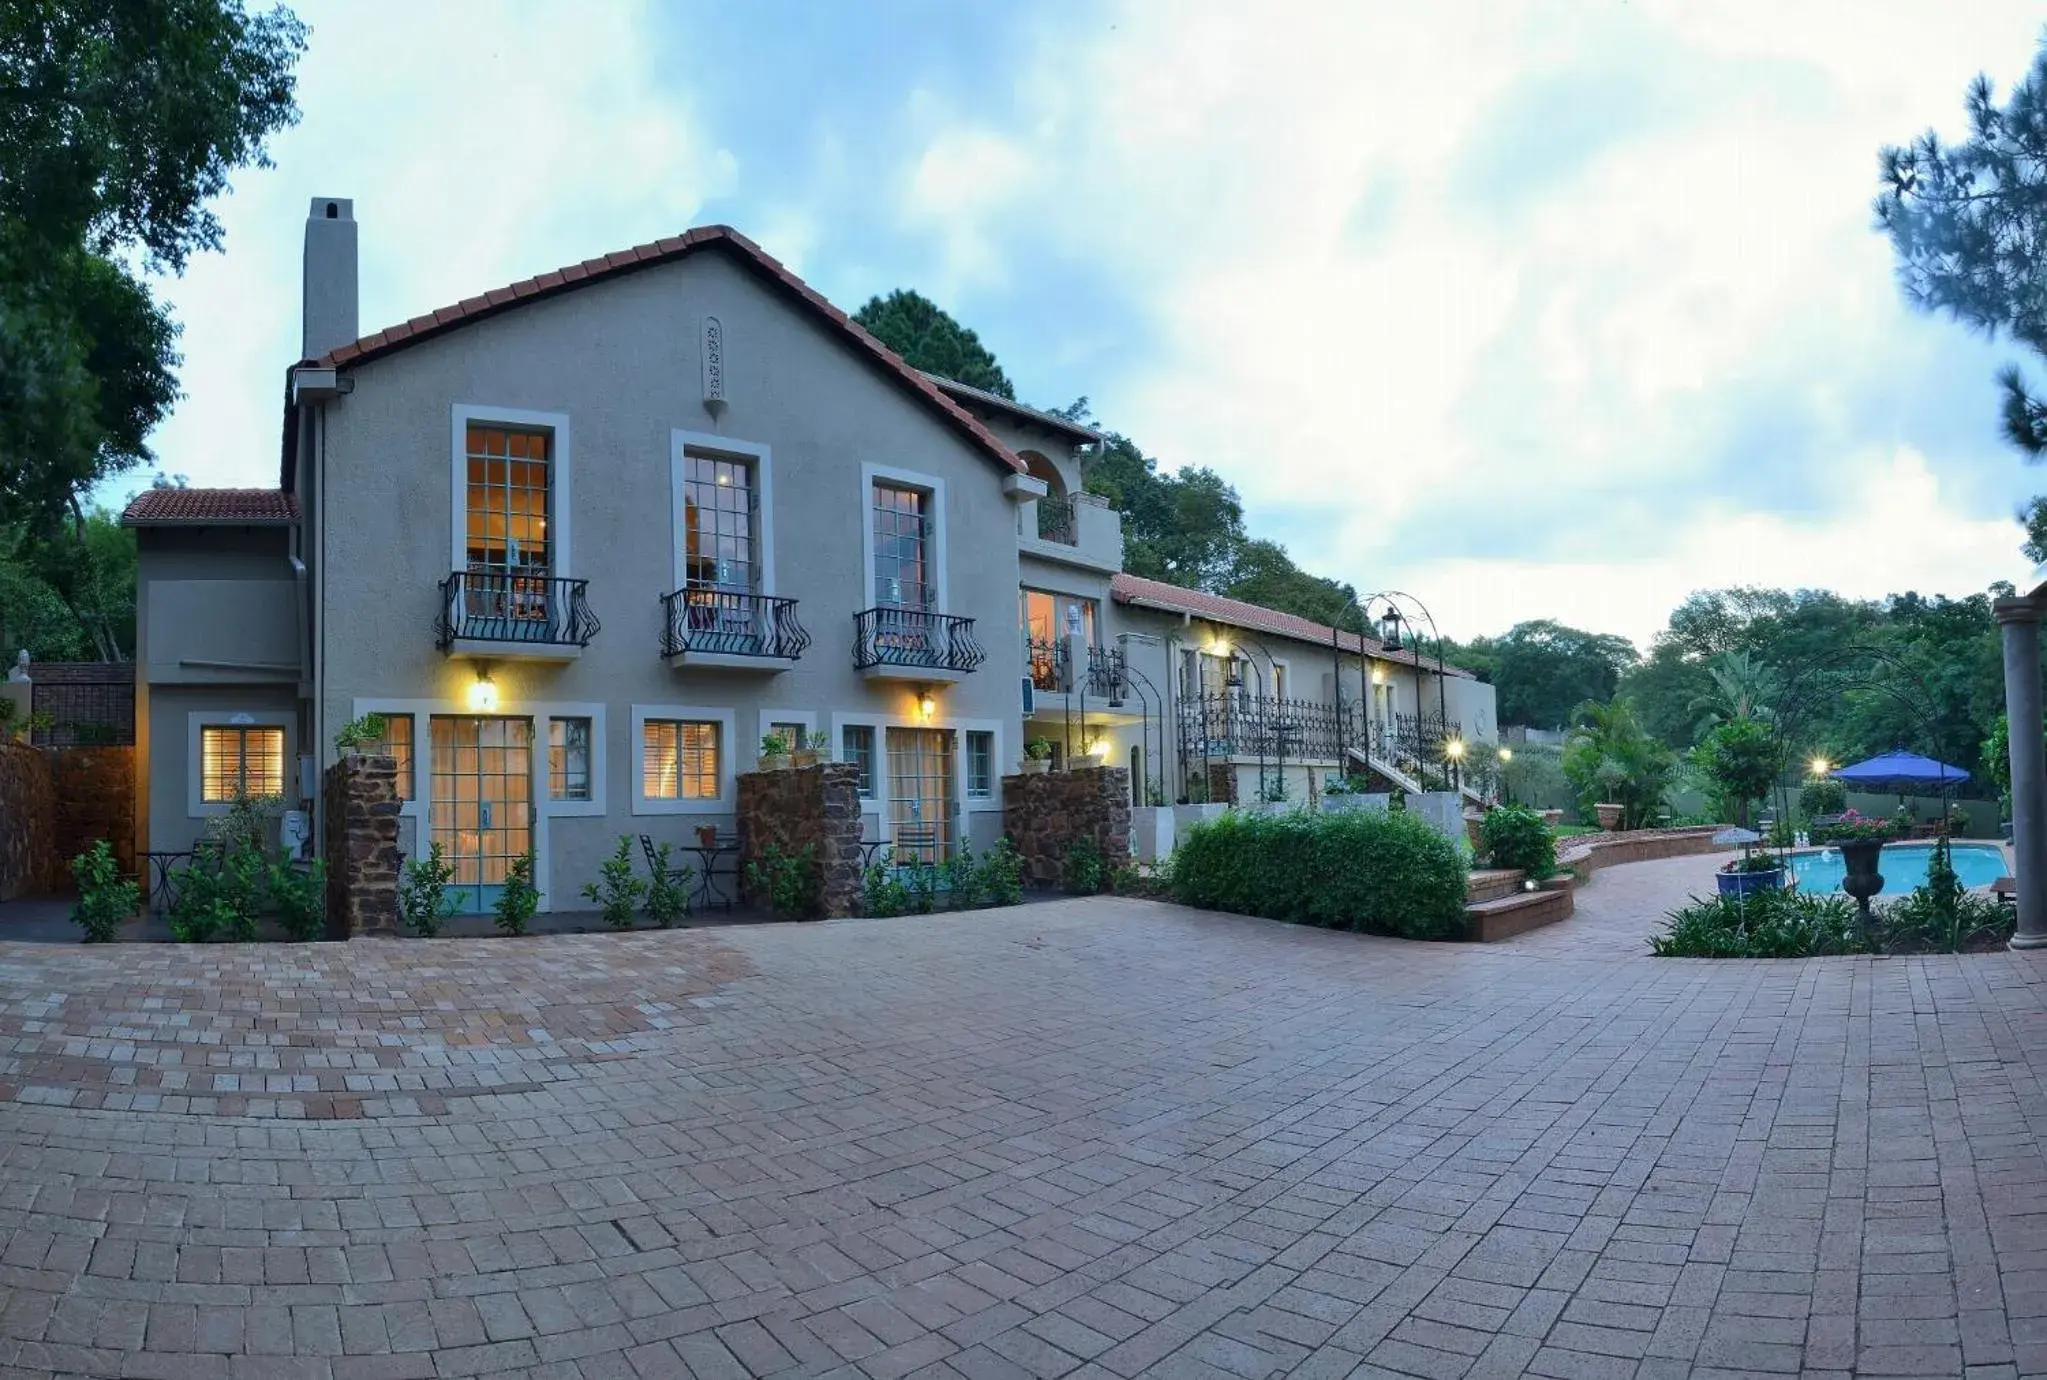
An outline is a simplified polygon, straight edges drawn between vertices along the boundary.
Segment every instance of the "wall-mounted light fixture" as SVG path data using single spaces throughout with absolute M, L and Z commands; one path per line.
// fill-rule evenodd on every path
M 499 704 L 498 688 L 486 666 L 478 670 L 476 680 L 468 687 L 467 698 L 468 706 L 474 713 L 487 714 L 495 712 Z
M 916 705 L 917 711 L 921 719 L 928 722 L 934 718 L 936 711 L 936 699 L 929 687 L 920 687 L 917 692 Z

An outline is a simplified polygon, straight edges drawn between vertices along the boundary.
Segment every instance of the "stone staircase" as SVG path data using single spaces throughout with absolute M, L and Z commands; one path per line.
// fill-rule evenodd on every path
M 1570 918 L 1573 912 L 1573 878 L 1566 873 L 1539 884 L 1535 890 L 1526 889 L 1524 872 L 1510 869 L 1485 869 L 1472 871 L 1467 882 L 1467 939 L 1476 942 L 1493 942 Z

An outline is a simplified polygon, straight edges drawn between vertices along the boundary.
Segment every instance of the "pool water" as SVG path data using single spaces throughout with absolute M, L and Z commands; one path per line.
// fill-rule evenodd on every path
M 1932 845 L 1888 845 L 1880 853 L 1878 868 L 1884 879 L 1882 895 L 1901 895 L 1924 882 Z M 1994 845 L 1956 844 L 1951 847 L 1952 863 L 1964 888 L 1985 888 L 2008 873 L 2002 849 Z M 1845 871 L 1840 851 L 1830 848 L 1819 852 L 1795 854 L 1789 861 L 1802 891 L 1821 893 L 1839 890 Z

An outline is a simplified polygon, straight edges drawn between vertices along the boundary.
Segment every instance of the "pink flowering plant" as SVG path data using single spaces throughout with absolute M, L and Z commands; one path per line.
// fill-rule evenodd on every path
M 1863 815 L 1850 808 L 1824 827 L 1825 841 L 1835 843 L 1876 841 L 1881 842 L 1890 840 L 1901 832 L 1898 822 L 1890 818 Z

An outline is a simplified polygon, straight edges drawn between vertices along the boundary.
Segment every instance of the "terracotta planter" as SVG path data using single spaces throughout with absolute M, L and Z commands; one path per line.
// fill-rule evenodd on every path
M 1621 823 L 1625 808 L 1621 803 L 1595 803 L 1594 809 L 1599 824 L 1602 830 L 1610 832 L 1617 831 Z
M 697 826 L 695 830 L 700 847 L 709 848 L 714 847 L 717 842 L 717 831 L 716 826 L 710 825 Z
M 1048 772 L 1051 764 L 1049 759 L 1027 758 L 1019 762 L 1019 770 L 1021 774 L 1028 775 L 1044 774 Z

